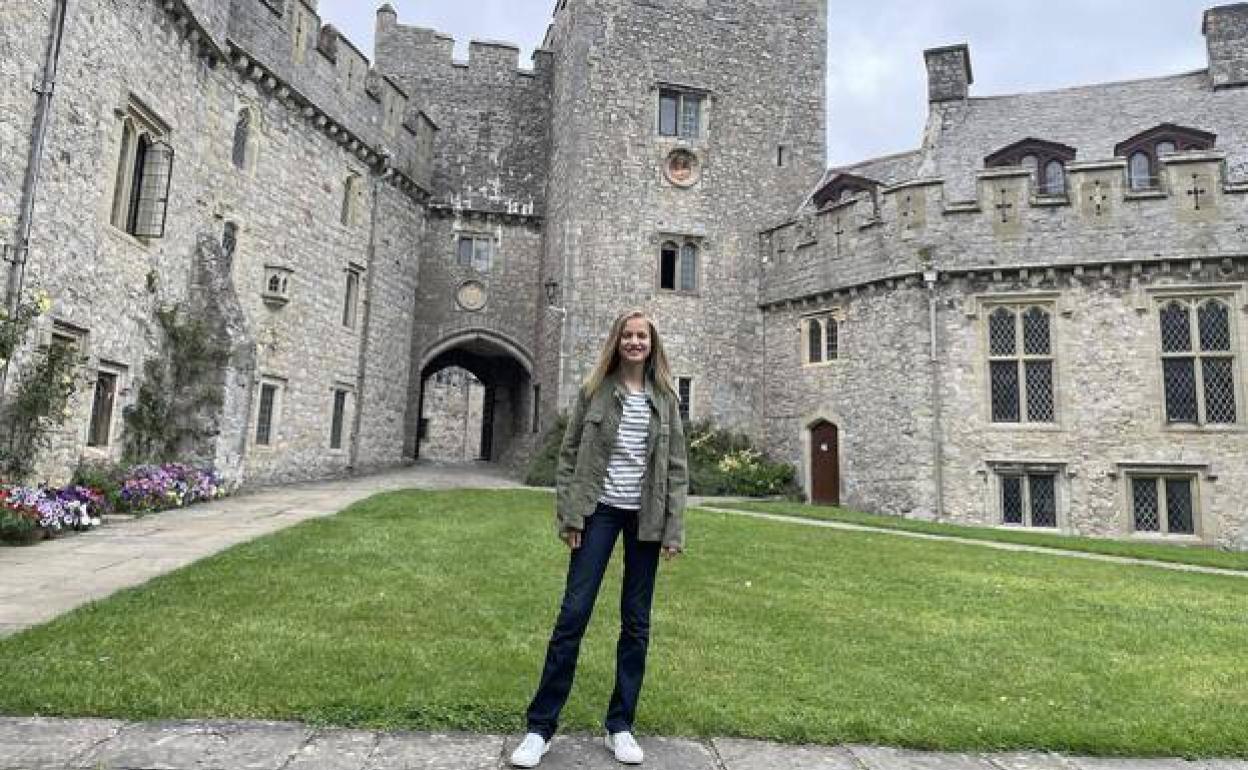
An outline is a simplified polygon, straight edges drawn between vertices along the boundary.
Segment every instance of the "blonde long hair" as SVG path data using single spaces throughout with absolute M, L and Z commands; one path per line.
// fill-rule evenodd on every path
M 606 379 L 618 369 L 620 360 L 619 346 L 626 323 L 630 320 L 637 318 L 645 319 L 649 325 L 651 349 L 646 362 L 646 368 L 656 385 L 670 397 L 676 397 L 676 389 L 666 354 L 657 327 L 652 319 L 644 310 L 635 309 L 626 311 L 617 317 L 614 321 L 596 364 L 585 382 L 585 389 L 591 395 L 596 392 Z

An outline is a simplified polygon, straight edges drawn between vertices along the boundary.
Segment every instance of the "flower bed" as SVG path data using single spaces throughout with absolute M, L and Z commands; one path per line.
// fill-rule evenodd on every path
M 107 503 L 103 493 L 90 488 L 76 485 L 58 489 L 41 486 L 0 485 L 0 538 L 11 541 L 31 542 L 70 531 L 83 531 L 100 525 L 101 515 L 107 511 Z
M 180 463 L 167 463 L 162 465 L 136 465 L 127 470 L 121 482 L 118 498 L 120 508 L 137 513 L 145 513 L 189 505 L 193 503 L 212 500 L 224 496 L 226 490 L 220 474 L 210 469 L 200 469 Z
M 78 483 L 62 488 L 0 484 L 0 541 L 30 543 L 67 532 L 87 530 L 100 525 L 103 515 L 116 512 L 144 514 L 216 499 L 226 495 L 226 489 L 219 473 L 210 469 L 201 469 L 179 463 L 169 463 L 161 465 L 137 465 L 121 471 L 93 475 L 90 484 Z

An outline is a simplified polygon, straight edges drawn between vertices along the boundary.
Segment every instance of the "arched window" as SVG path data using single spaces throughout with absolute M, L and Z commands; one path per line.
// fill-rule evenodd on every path
M 244 109 L 239 112 L 235 128 L 233 140 L 232 159 L 233 165 L 240 170 L 246 170 L 248 163 L 249 144 L 251 136 L 251 110 Z
M 1143 151 L 1137 151 L 1131 155 L 1128 161 L 1129 187 L 1133 190 L 1145 190 L 1154 187 L 1154 178 L 1152 174 L 1152 163 L 1147 153 Z
M 1131 190 L 1157 189 L 1160 185 L 1161 170 L 1160 161 L 1162 156 L 1178 152 L 1213 149 L 1217 135 L 1198 129 L 1165 123 L 1142 132 L 1116 145 L 1114 149 L 1115 156 L 1128 158 L 1128 183 Z
M 692 291 L 696 289 L 697 262 L 698 250 L 697 246 L 691 243 L 686 243 L 681 247 L 680 272 L 680 282 L 679 287 L 681 291 Z
M 821 319 L 813 318 L 807 321 L 808 351 L 808 363 L 820 363 L 823 359 L 823 325 Z
M 1054 374 L 1051 309 L 1039 306 L 1007 307 L 995 308 L 988 318 L 988 344 L 990 379 L 991 413 L 993 422 L 1010 422 L 1051 423 L 1055 421 Z
M 669 241 L 662 244 L 660 258 L 660 289 L 676 290 L 677 265 L 679 260 L 679 247 L 673 242 Z
M 1029 171 L 1035 193 L 1042 196 L 1060 196 L 1066 194 L 1065 173 L 1065 164 L 1074 160 L 1076 156 L 1076 149 L 1060 143 L 1036 138 L 1026 138 L 998 150 L 984 159 L 985 168 L 1019 166 Z
M 1233 424 L 1237 422 L 1234 343 L 1230 309 L 1226 302 L 1215 297 L 1201 301 L 1178 299 L 1168 301 L 1160 309 L 1159 322 L 1166 419 L 1172 423 L 1214 424 Z
M 1063 163 L 1057 160 L 1051 160 L 1045 165 L 1043 183 L 1041 186 L 1041 194 L 1048 195 L 1060 195 L 1065 193 L 1066 189 L 1065 168 Z

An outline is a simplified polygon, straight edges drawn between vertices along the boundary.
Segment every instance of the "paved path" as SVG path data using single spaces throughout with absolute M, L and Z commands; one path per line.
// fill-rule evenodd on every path
M 101 599 L 121 589 L 134 586 L 237 544 L 280 530 L 308 519 L 332 515 L 353 503 L 379 492 L 410 488 L 483 488 L 519 486 L 488 466 L 450 466 L 422 463 L 407 468 L 348 479 L 305 483 L 269 488 L 128 521 L 112 522 L 100 529 L 26 547 L 0 547 L 0 637 L 49 620 L 90 601 Z
M 515 743 L 516 737 L 448 733 L 381 733 L 357 730 L 319 729 L 296 723 L 203 721 L 132 723 L 109 720 L 56 720 L 32 718 L 0 718 L 0 770 L 391 770 L 500 770 Z M 1100 759 L 1041 753 L 986 754 L 919 752 L 872 746 L 794 746 L 726 738 L 699 740 L 641 737 L 647 757 L 643 767 L 652 770 L 1248 770 L 1248 760 Z M 622 767 L 604 749 L 599 737 L 559 736 L 541 765 L 542 770 L 615 770 Z
M 933 541 L 943 541 L 1007 551 L 1036 553 L 1044 555 L 1167 569 L 1175 571 L 1248 578 L 1248 571 L 1113 555 L 1053 548 L 1023 544 L 967 538 L 954 535 L 932 534 L 834 521 L 738 509 L 715 507 L 715 498 L 695 498 L 703 502 L 698 507 L 710 511 L 800 525 L 888 535 Z

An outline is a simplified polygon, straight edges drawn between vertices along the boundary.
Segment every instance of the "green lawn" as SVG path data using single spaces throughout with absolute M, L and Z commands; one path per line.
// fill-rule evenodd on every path
M 1204 546 L 1188 546 L 1150 542 L 1069 536 L 1034 530 L 1010 529 L 930 522 L 894 516 L 865 513 L 838 507 L 786 502 L 735 501 L 722 503 L 710 503 L 715 507 L 785 515 L 811 519 L 835 521 L 905 531 L 989 541 L 1024 544 L 1050 548 L 1213 567 L 1244 571 L 1248 571 L 1248 553 L 1221 550 Z
M 830 743 L 850 741 L 945 749 L 1035 748 L 1099 754 L 1248 755 L 1248 585 L 1240 579 L 808 527 L 695 510 L 689 517 L 689 554 L 661 569 L 648 675 L 638 728 L 643 734 L 730 735 Z M 243 546 L 0 643 L 0 713 L 158 718 L 163 717 L 277 718 L 374 727 L 519 731 L 558 603 L 567 557 L 553 534 L 549 493 L 396 492 Z M 611 687 L 618 569 L 612 570 L 583 651 L 578 683 L 564 716 L 566 730 L 596 730 Z

